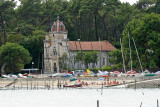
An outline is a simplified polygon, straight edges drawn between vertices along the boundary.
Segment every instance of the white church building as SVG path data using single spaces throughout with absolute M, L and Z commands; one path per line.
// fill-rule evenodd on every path
M 59 17 L 58 17 L 56 22 L 54 22 L 48 34 L 46 34 L 44 42 L 44 73 L 48 74 L 53 73 L 60 72 L 59 63 L 59 57 L 62 57 L 64 53 L 66 53 L 69 59 L 68 66 L 69 69 L 84 69 L 85 67 L 85 65 L 80 62 L 77 62 L 76 64 L 75 59 L 74 61 L 77 52 L 82 50 L 83 51 L 92 51 L 94 50 L 99 52 L 98 55 L 98 61 L 95 65 L 96 68 L 100 68 L 104 66 L 111 65 L 109 62 L 109 57 L 108 52 L 115 50 L 117 49 L 110 43 L 106 41 L 69 41 L 69 39 L 67 37 L 67 32 L 63 22 L 59 21 Z M 93 68 L 93 64 L 91 64 L 90 63 L 89 68 Z

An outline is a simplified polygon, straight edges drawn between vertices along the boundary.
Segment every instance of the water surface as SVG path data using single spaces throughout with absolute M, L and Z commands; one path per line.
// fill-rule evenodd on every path
M 0 105 L 4 107 L 53 107 L 97 107 L 97 100 L 99 100 L 100 107 L 140 107 L 141 101 L 142 103 L 142 107 L 157 107 L 157 99 L 159 99 L 160 101 L 160 89 L 136 89 L 138 90 L 132 89 L 104 89 L 103 92 L 102 96 L 101 94 L 101 89 L 74 89 L 60 90 L 57 89 L 53 90 L 0 90 Z

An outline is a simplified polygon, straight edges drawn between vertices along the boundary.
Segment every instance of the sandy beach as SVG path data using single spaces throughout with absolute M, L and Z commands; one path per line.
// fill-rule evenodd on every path
M 74 81 L 70 81 L 70 78 L 72 77 L 67 78 L 59 77 L 51 77 L 53 78 L 42 76 L 35 76 L 31 78 L 30 77 L 26 78 L 15 78 L 17 79 L 11 78 L 1 78 L 0 81 L 0 88 L 15 88 L 13 87 L 20 88 L 39 88 L 37 87 L 46 88 L 59 88 L 57 87 L 63 88 L 63 85 L 75 85 L 73 84 L 83 83 L 85 87 L 91 88 L 102 87 L 102 85 L 103 83 L 103 86 L 106 86 L 114 84 L 121 84 L 129 82 L 134 82 L 135 80 L 135 78 L 133 77 L 123 78 L 125 77 L 114 77 L 106 78 L 103 80 L 99 80 L 99 77 L 75 77 L 78 79 Z M 59 87 L 58 85 L 59 83 Z

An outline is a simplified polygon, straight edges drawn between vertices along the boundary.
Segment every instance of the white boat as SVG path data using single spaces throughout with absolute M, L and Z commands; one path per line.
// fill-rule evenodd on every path
M 56 73 L 48 75 L 48 77 L 54 77 L 61 76 L 61 74 L 59 73 Z
M 5 74 L 5 75 L 0 76 L 3 78 L 9 78 L 11 76 Z
M 20 72 L 18 75 L 18 78 L 27 78 L 27 76 L 23 76 Z
M 157 75 L 160 75 L 160 71 L 158 71 L 153 74 Z

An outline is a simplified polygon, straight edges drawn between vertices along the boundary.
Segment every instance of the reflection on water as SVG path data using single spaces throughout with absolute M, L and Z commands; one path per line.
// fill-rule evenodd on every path
M 157 103 L 157 99 L 159 99 L 160 101 L 160 90 L 158 89 L 136 89 L 138 90 L 132 89 L 104 89 L 103 92 L 102 96 L 101 94 L 101 89 L 68 89 L 60 90 L 57 89 L 53 90 L 1 90 L 0 93 L 0 104 L 1 106 L 10 107 L 56 107 L 97 107 L 97 100 L 99 100 L 100 107 L 140 107 L 142 101 L 142 107 L 156 107 Z

